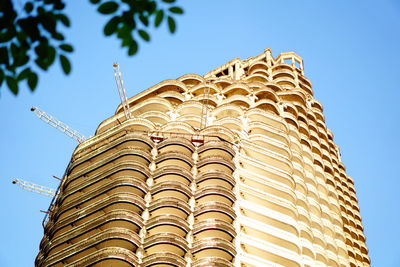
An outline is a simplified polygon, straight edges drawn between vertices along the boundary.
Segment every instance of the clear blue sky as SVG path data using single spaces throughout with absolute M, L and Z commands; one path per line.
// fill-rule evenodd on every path
M 43 233 L 41 224 L 44 216 L 39 210 L 48 208 L 50 198 L 25 191 L 11 184 L 12 178 L 20 178 L 55 188 L 58 182 L 50 176 L 62 176 L 77 143 L 38 120 L 28 109 L 35 104 L 88 136 L 92 135 L 100 122 L 113 114 L 119 101 L 112 70 L 112 62 L 119 61 L 129 97 L 165 79 L 176 78 L 187 73 L 202 74 L 236 57 L 244 58 L 257 55 L 269 46 L 275 56 L 281 52 L 294 51 L 304 58 L 306 76 L 312 81 L 315 97 L 323 104 L 327 124 L 334 134 L 336 143 L 341 147 L 342 157 L 348 173 L 354 179 L 373 266 L 400 266 L 399 192 L 400 182 L 398 169 L 399 133 L 399 70 L 400 2 L 396 0 L 331 1 L 213 0 L 197 1 L 179 1 L 186 13 L 178 19 L 178 29 L 175 35 L 168 34 L 165 26 L 153 32 L 151 43 L 142 45 L 138 56 L 128 58 L 115 39 L 102 37 L 102 28 L 105 18 L 97 14 L 87 1 L 68 1 L 67 11 L 72 21 L 72 28 L 66 35 L 76 48 L 72 57 L 73 69 L 71 76 L 64 76 L 58 66 L 47 73 L 42 73 L 37 92 L 32 94 L 25 86 L 17 98 L 11 95 L 5 87 L 1 87 L 0 108 L 0 200 L 2 204 L 0 226 L 2 241 L 0 245 L 0 266 L 32 266 Z

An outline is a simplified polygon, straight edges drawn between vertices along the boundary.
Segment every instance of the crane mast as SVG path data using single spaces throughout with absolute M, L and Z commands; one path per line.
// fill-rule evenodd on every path
M 15 179 L 11 182 L 14 184 L 16 184 L 22 188 L 28 191 L 35 192 L 33 193 L 38 193 L 42 195 L 50 197 L 54 197 L 56 193 L 56 190 L 54 189 L 39 185 L 26 181 L 19 179 Z
M 116 83 L 118 90 L 121 102 L 121 104 L 123 108 L 126 119 L 130 119 L 131 118 L 131 114 L 130 114 L 128 101 L 125 88 L 124 87 L 124 83 L 122 78 L 122 74 L 119 67 L 119 64 L 115 63 L 114 62 L 113 66 Z
M 65 134 L 79 143 L 81 143 L 86 140 L 86 137 L 81 134 L 67 125 L 50 115 L 43 111 L 37 107 L 32 107 L 31 110 L 33 112 L 37 115 L 37 117 L 49 125 L 53 127 L 61 132 Z

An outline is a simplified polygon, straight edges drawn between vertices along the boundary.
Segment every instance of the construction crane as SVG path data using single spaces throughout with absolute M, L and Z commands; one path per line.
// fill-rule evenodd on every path
M 54 189 L 39 185 L 26 181 L 19 179 L 15 179 L 11 182 L 14 184 L 16 184 L 26 190 L 46 196 L 50 197 L 54 197 L 56 193 L 56 190 Z
M 130 114 L 128 101 L 125 88 L 124 87 L 124 83 L 122 78 L 122 74 L 119 67 L 119 64 L 115 63 L 113 65 L 115 79 L 119 94 L 121 102 L 121 104 L 123 108 L 126 119 L 130 119 L 131 118 L 131 114 Z
M 75 140 L 79 143 L 81 143 L 86 140 L 86 137 L 81 134 L 77 131 L 68 126 L 62 122 L 58 120 L 52 116 L 41 110 L 37 107 L 32 107 L 31 110 L 33 112 L 43 121 L 53 127 Z

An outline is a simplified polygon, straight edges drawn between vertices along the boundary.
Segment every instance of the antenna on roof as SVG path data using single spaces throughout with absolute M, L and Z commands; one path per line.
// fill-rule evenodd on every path
M 126 90 L 125 90 L 121 72 L 118 63 L 114 63 L 113 66 L 115 78 L 119 94 L 121 100 L 121 104 L 123 108 L 126 119 L 130 119 L 131 117 L 129 109 L 128 98 L 127 100 Z

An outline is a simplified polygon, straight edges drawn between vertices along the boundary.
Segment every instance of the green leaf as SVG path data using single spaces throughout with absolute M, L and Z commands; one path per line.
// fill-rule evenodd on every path
M 170 33 L 175 33 L 176 29 L 176 24 L 174 20 L 171 16 L 168 16 L 168 25 Z
M 125 11 L 120 18 L 120 21 L 126 26 L 130 29 L 132 29 L 136 28 L 136 24 L 134 16 L 134 12 L 132 11 L 128 11 L 130 12 Z
M 33 5 L 31 2 L 27 2 L 24 7 L 25 11 L 28 13 L 30 13 L 33 9 L 34 6 Z
M 157 11 L 155 19 L 155 26 L 158 27 L 160 25 L 164 18 L 164 11 L 161 9 Z
M 26 68 L 18 75 L 17 80 L 20 81 L 21 81 L 28 78 L 30 73 L 31 73 L 31 71 L 29 67 L 27 68 Z
M 60 20 L 63 25 L 64 23 L 64 26 L 69 27 L 70 27 L 70 21 L 68 17 L 66 15 L 62 14 L 56 14 L 56 16 L 55 14 L 56 18 Z
M 100 0 L 91 0 L 89 1 L 93 4 L 96 4 L 100 2 Z
M 36 73 L 34 72 L 30 72 L 29 76 L 28 77 L 28 85 L 31 91 L 34 91 L 38 83 L 38 77 Z
M 10 76 L 6 76 L 6 81 L 7 85 L 11 92 L 15 95 L 17 95 L 19 90 L 17 81 L 12 77 Z
M 56 32 L 57 33 L 53 33 L 52 36 L 53 38 L 57 40 L 62 41 L 65 39 L 63 34 Z
M 3 71 L 4 70 L 0 69 L 0 88 L 4 80 L 4 76 L 5 76 Z
M 67 44 L 62 44 L 58 46 L 61 47 L 59 48 L 66 52 L 73 52 L 73 47 L 71 45 Z
M 136 41 L 134 40 L 133 40 L 130 45 L 128 51 L 128 55 L 131 56 L 137 53 L 138 49 L 138 45 Z
M 42 42 L 34 48 L 35 52 L 39 59 L 40 58 L 44 58 L 48 55 L 46 54 L 47 52 L 47 43 L 43 42 Z
M 112 35 L 116 30 L 120 22 L 120 18 L 117 16 L 115 16 L 107 22 L 107 23 L 104 27 L 103 31 L 106 37 L 107 36 Z
M 48 46 L 47 51 L 47 57 L 46 62 L 48 67 L 52 65 L 55 59 L 56 55 L 56 51 L 54 47 L 50 46 Z
M 41 24 L 45 30 L 52 34 L 56 33 L 56 24 L 57 22 L 55 16 L 49 12 L 46 12 L 46 13 L 40 15 L 38 18 Z
M 14 62 L 15 66 L 20 67 L 18 66 L 22 66 L 28 63 L 29 59 L 30 59 L 28 55 L 24 54 L 25 55 L 22 55 Z
M 172 7 L 168 9 L 170 10 L 169 11 L 172 13 L 178 14 L 182 14 L 184 13 L 182 8 L 178 7 Z
M 148 17 L 141 14 L 139 17 L 139 20 L 144 24 L 142 25 L 148 26 L 149 22 Z
M 168 3 L 173 3 L 177 0 L 162 0 L 163 2 Z
M 36 65 L 40 67 L 41 69 L 46 70 L 47 70 L 48 66 L 48 65 L 43 58 L 37 58 L 35 61 Z
M 0 64 L 9 65 L 9 53 L 7 47 L 3 46 L 4 47 L 0 47 Z
M 10 47 L 11 49 L 11 54 L 14 59 L 14 61 L 18 59 L 19 55 L 20 48 L 14 43 L 12 43 Z
M 138 33 L 142 39 L 148 42 L 149 40 L 150 42 L 150 36 L 146 31 L 142 30 L 138 30 Z
M 116 3 L 112 1 L 109 1 L 102 4 L 98 7 L 98 11 L 103 14 L 111 14 L 118 10 L 119 5 Z
M 57 2 L 53 4 L 55 10 L 61 10 L 65 8 L 65 4 L 60 1 L 56 1 Z M 55 1 L 50 1 L 53 3 Z
M 70 62 L 66 56 L 62 55 L 60 55 L 60 60 L 61 66 L 63 70 L 64 73 L 68 75 L 69 74 L 71 70 L 71 66 Z

